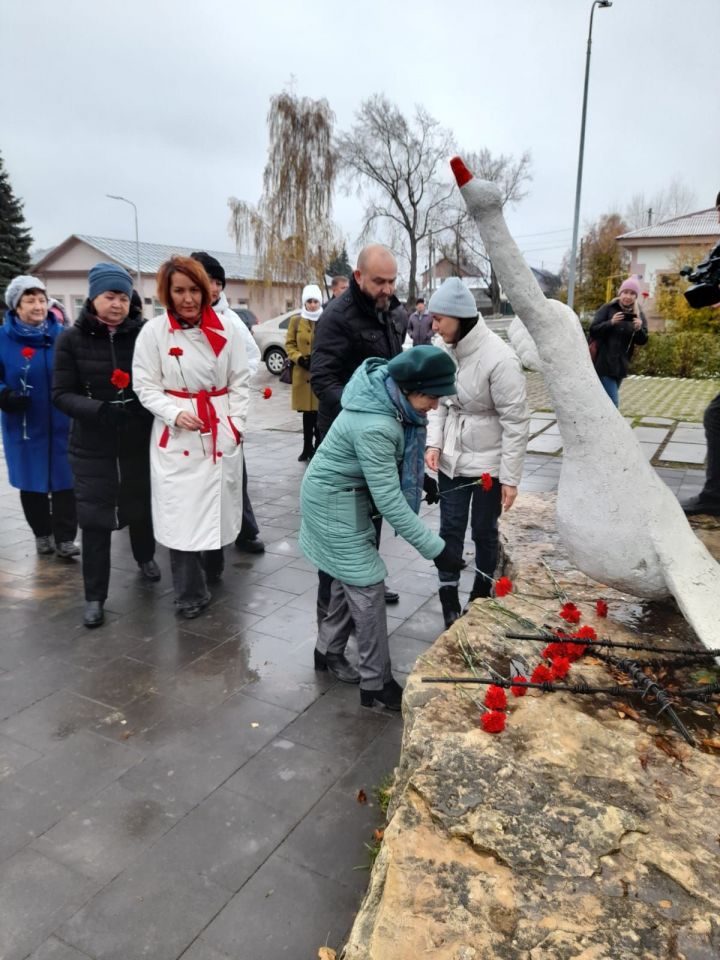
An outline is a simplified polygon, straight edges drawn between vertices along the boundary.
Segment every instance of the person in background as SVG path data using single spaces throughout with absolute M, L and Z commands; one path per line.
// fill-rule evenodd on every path
M 161 579 L 160 570 L 154 558 L 155 546 L 150 498 L 149 440 L 152 417 L 141 405 L 135 392 L 132 375 L 133 356 L 142 326 L 141 316 L 131 306 L 132 278 L 120 265 L 99 262 L 88 272 L 89 295 L 74 325 L 63 332 L 57 342 L 52 394 L 55 406 L 73 419 L 69 446 L 70 462 L 73 471 L 79 523 L 82 532 L 83 574 L 86 601 L 83 622 L 87 628 L 99 627 L 104 621 L 104 608 L 110 581 L 112 531 L 128 526 L 132 552 L 142 578 L 153 583 Z
M 237 327 L 245 347 L 249 374 L 252 379 L 258 369 L 261 358 L 260 351 L 248 327 L 230 307 L 225 293 L 226 277 L 224 268 L 220 262 L 205 251 L 191 253 L 192 258 L 202 264 L 209 278 L 212 300 L 212 309 L 223 319 L 227 320 Z M 265 549 L 264 543 L 259 537 L 259 529 L 248 493 L 247 465 L 243 446 L 243 471 L 242 486 L 243 508 L 242 526 L 235 541 L 235 548 L 243 552 L 257 554 L 263 553 Z M 224 568 L 224 552 L 222 548 L 215 552 L 207 551 L 204 556 L 206 576 L 209 583 L 217 583 L 221 579 Z
M 630 362 L 636 345 L 645 345 L 648 340 L 648 331 L 646 318 L 639 306 L 638 299 L 641 291 L 639 281 L 634 277 L 630 277 L 621 284 L 618 296 L 598 309 L 589 329 L 589 339 L 597 342 L 598 347 L 595 368 L 605 390 L 615 406 L 619 408 L 619 391 L 622 380 L 627 376 Z
M 201 264 L 190 257 L 173 256 L 157 271 L 158 297 L 167 310 L 146 323 L 139 337 L 133 363 L 133 375 L 139 400 L 154 416 L 150 447 L 153 517 L 158 540 L 169 548 L 177 612 L 188 620 L 200 616 L 210 601 L 203 555 L 234 541 L 242 524 L 242 439 L 249 402 L 249 373 L 243 337 L 235 323 L 219 317 L 211 307 L 212 297 L 208 276 Z
M 331 294 L 329 302 L 337 298 L 349 288 L 349 278 L 345 276 L 338 276 L 340 275 L 332 277 L 331 282 Z
M 473 295 L 459 278 L 448 278 L 431 297 L 429 306 L 434 328 L 446 345 L 449 354 L 457 364 L 457 394 L 441 400 L 436 410 L 429 413 L 425 462 L 430 470 L 437 471 L 440 496 L 440 535 L 455 552 L 462 554 L 469 515 L 472 540 L 475 546 L 475 577 L 469 600 L 491 596 L 499 551 L 498 521 L 501 511 L 510 509 L 515 500 L 521 477 L 529 430 L 526 383 L 519 360 L 511 348 L 486 326 L 479 314 Z M 458 592 L 459 581 L 458 572 L 439 565 L 439 592 L 445 626 L 450 626 L 461 614 Z M 479 482 L 486 473 L 487 487 Z
M 342 682 L 360 684 L 361 706 L 372 707 L 376 702 L 391 710 L 400 710 L 402 689 L 392 676 L 388 642 L 384 590 L 385 567 L 377 548 L 372 514 L 382 514 L 399 535 L 440 568 L 459 571 L 461 559 L 417 517 L 423 490 L 426 413 L 437 406 L 439 396 L 449 396 L 455 392 L 455 363 L 442 349 L 422 345 L 388 360 L 373 356 L 362 363 L 342 392 L 342 408 L 308 468 L 302 481 L 300 501 L 302 518 L 299 543 L 306 557 L 333 577 L 329 610 L 320 626 L 315 654 L 316 669 L 328 669 Z M 359 655 L 359 671 L 344 657 L 350 630 L 354 629 Z
M 291 318 L 287 331 L 285 348 L 287 355 L 292 363 L 292 382 L 291 405 L 294 410 L 302 413 L 303 431 L 303 447 L 297 461 L 305 462 L 311 459 L 320 441 L 317 425 L 318 411 L 318 400 L 312 388 L 310 377 L 311 355 L 317 321 L 322 313 L 321 294 L 319 286 L 315 284 L 309 284 L 304 287 L 302 294 L 302 308 L 299 314 Z
M 55 346 L 63 326 L 49 309 L 45 286 L 38 278 L 22 274 L 12 280 L 4 295 L 8 307 L 0 333 L 0 409 L 2 413 L 2 435 L 10 485 L 20 490 L 20 499 L 25 517 L 34 534 L 37 553 L 43 555 L 56 554 L 64 559 L 75 556 L 80 552 L 74 541 L 78 529 L 72 475 L 68 459 L 69 418 L 51 405 L 52 374 Z
M 413 346 L 415 346 L 432 343 L 433 332 L 432 325 L 432 317 L 426 308 L 426 304 L 424 298 L 418 298 L 416 301 L 416 310 L 409 318 L 407 331 L 412 340 Z

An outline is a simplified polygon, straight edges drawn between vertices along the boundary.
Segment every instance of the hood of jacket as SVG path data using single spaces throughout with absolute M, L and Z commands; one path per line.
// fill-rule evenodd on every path
M 388 361 L 382 358 L 372 357 L 364 361 L 355 372 L 342 392 L 341 404 L 343 409 L 361 413 L 382 414 L 396 419 L 400 419 L 399 413 L 387 392 L 385 385 L 388 375 L 387 369 Z
M 83 307 L 74 325 L 84 333 L 92 336 L 109 337 L 109 327 L 98 320 L 95 314 L 90 311 L 87 302 Z M 115 335 L 121 335 L 139 331 L 144 321 L 141 316 L 130 314 L 123 322 L 115 328 Z

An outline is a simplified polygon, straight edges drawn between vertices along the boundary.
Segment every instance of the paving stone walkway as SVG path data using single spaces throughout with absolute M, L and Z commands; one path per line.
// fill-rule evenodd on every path
M 0 952 L 1 960 L 177 960 L 313 960 L 320 945 L 341 945 L 366 886 L 372 832 L 381 819 L 374 791 L 397 763 L 402 727 L 399 716 L 360 708 L 358 691 L 313 671 L 316 574 L 297 548 L 300 416 L 288 412 L 289 390 L 262 371 L 255 381 L 247 451 L 251 495 L 268 549 L 253 557 L 228 548 L 226 574 L 205 617 L 181 622 L 174 614 L 167 551 L 157 551 L 164 579 L 153 585 L 140 581 L 124 531 L 114 536 L 112 580 L 105 627 L 91 632 L 82 627 L 82 585 L 79 563 L 36 556 L 19 504 L 0 463 Z M 442 629 L 434 568 L 385 528 L 382 550 L 401 603 L 388 609 L 393 665 L 400 679 Z M 530 453 L 520 490 L 555 490 L 561 464 L 559 457 Z M 659 468 L 667 483 L 681 496 L 699 490 L 701 470 Z M 537 437 L 553 437 L 553 418 L 541 411 L 534 417 Z M 438 526 L 438 508 L 422 508 L 432 527 Z M 275 394 L 266 402 L 259 391 L 268 383 Z M 468 591 L 473 574 L 465 571 L 461 587 Z M 370 802 L 357 802 L 361 788 Z

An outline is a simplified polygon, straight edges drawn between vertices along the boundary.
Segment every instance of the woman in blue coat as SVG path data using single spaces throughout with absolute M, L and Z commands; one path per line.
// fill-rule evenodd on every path
M 53 313 L 49 312 L 45 286 L 38 278 L 22 274 L 12 280 L 4 295 L 8 307 L 0 333 L 0 409 L 2 413 L 2 433 L 10 484 L 19 490 L 24 514 L 36 538 L 36 549 L 39 554 L 57 554 L 66 559 L 80 552 L 74 541 L 77 525 L 72 475 L 67 454 L 70 419 L 51 404 L 51 387 L 55 341 L 62 328 Z

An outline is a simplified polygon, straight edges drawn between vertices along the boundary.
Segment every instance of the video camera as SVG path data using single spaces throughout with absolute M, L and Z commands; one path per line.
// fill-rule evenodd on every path
M 684 295 L 690 306 L 695 309 L 711 306 L 720 303 L 720 243 L 710 253 L 707 259 L 699 264 L 695 268 L 687 267 L 680 270 L 680 275 L 687 277 L 694 285 L 688 288 Z

